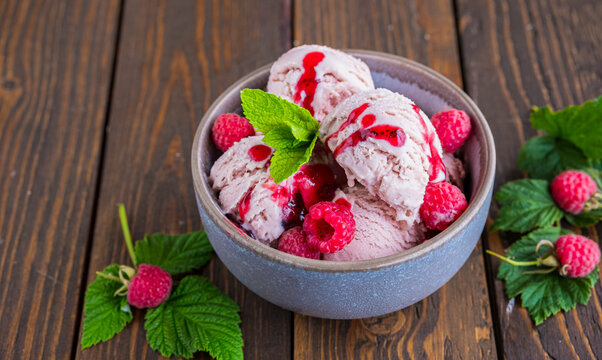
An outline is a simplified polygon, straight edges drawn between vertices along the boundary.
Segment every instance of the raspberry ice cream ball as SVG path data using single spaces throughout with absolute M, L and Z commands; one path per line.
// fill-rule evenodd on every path
M 129 304 L 138 308 L 150 308 L 157 307 L 169 297 L 172 289 L 172 279 L 170 274 L 156 265 L 140 264 L 136 273 L 130 281 L 127 296 L 127 300 Z
M 212 137 L 216 145 L 221 151 L 225 152 L 235 143 L 246 137 L 254 135 L 255 131 L 253 127 L 246 118 L 240 116 L 240 115 L 232 113 L 219 115 L 212 128 Z
M 597 202 L 594 196 L 597 192 L 597 187 L 595 181 L 587 174 L 579 171 L 569 170 L 558 175 L 552 182 L 550 188 L 552 197 L 561 209 L 569 213 L 574 214 L 580 214 L 590 199 L 593 199 L 592 207 L 597 207 Z
M 312 249 L 307 242 L 307 235 L 301 226 L 297 226 L 283 232 L 279 239 L 278 246 L 278 250 L 294 255 L 312 259 L 320 259 L 320 252 Z
M 462 146 L 469 136 L 471 129 L 471 123 L 470 118 L 467 113 L 461 110 L 453 109 L 440 112 L 432 116 L 431 122 L 435 128 L 441 142 L 442 148 L 449 153 L 453 153 Z
M 467 207 L 467 202 L 465 196 L 459 188 L 447 182 L 440 182 L 438 183 L 431 183 L 427 185 L 423 203 L 420 208 L 420 217 L 428 229 L 443 231 L 464 212 Z
M 303 229 L 308 235 L 308 240 L 309 246 L 323 253 L 332 253 L 342 249 L 353 239 L 355 232 L 355 222 L 352 214 L 348 208 L 333 202 L 319 202 L 310 208 L 303 224 Z
M 325 46 L 313 45 L 303 45 L 292 49 L 285 53 L 272 65 L 267 86 L 267 91 L 307 109 L 319 122 L 341 102 L 351 95 L 365 90 L 374 89 L 374 85 L 369 68 L 364 62 L 346 53 Z
M 560 274 L 564 276 L 576 278 L 585 276 L 592 272 L 600 261 L 601 252 L 597 243 L 583 236 L 572 234 L 559 237 L 555 243 L 555 250 L 561 265 Z

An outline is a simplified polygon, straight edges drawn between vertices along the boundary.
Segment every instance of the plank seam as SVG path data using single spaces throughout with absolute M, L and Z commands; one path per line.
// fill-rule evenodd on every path
M 119 53 L 119 47 L 121 40 L 121 34 L 125 0 L 121 0 L 119 4 L 119 9 L 117 19 L 114 50 L 106 108 L 105 116 L 103 121 L 98 168 L 95 185 L 88 238 L 84 252 L 84 258 L 80 289 L 79 290 L 76 314 L 78 315 L 75 322 L 70 359 L 75 360 L 79 342 L 79 334 L 81 330 L 85 292 L 89 273 L 92 245 L 95 230 L 102 178 L 105 161 L 105 155 L 107 135 L 106 130 L 108 125 L 111 112 L 116 73 L 117 61 Z

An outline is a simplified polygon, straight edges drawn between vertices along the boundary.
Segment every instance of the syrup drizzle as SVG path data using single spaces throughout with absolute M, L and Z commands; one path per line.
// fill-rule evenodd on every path
M 423 118 L 420 113 L 420 109 L 416 104 L 411 104 L 418 117 L 421 123 L 423 130 L 423 137 L 425 141 L 428 145 L 430 150 L 430 155 L 428 158 L 430 164 L 429 181 L 430 182 L 437 180 L 439 173 L 443 173 L 444 179 L 446 171 L 445 166 L 435 146 L 434 147 L 435 132 L 430 132 Z
M 341 143 L 337 147 L 334 152 L 334 157 L 336 158 L 346 149 L 355 146 L 359 143 L 368 139 L 369 138 L 373 138 L 386 141 L 393 146 L 400 147 L 405 144 L 406 137 L 405 133 L 401 128 L 388 125 L 377 125 L 366 129 L 366 128 L 360 129 L 353 133 Z
M 342 131 L 350 125 L 355 123 L 359 118 L 361 114 L 365 111 L 365 109 L 369 107 L 369 103 L 365 103 L 360 106 L 352 111 L 348 116 L 347 120 L 340 126 L 338 130 L 326 138 L 325 143 L 330 151 L 332 149 L 328 146 L 329 142 L 332 138 L 337 137 L 341 131 Z
M 272 149 L 269 147 L 265 145 L 260 144 L 254 146 L 249 149 L 248 154 L 252 160 L 259 162 L 264 160 L 268 158 L 272 153 Z
M 294 102 L 307 109 L 313 117 L 314 113 L 313 105 L 311 105 L 314 99 L 316 89 L 319 81 L 316 77 L 316 72 L 315 68 L 324 58 L 324 54 L 320 52 L 311 52 L 306 54 L 303 60 L 303 65 L 304 71 L 296 85 L 296 90 L 293 98 Z M 305 93 L 305 96 L 302 100 L 302 93 Z

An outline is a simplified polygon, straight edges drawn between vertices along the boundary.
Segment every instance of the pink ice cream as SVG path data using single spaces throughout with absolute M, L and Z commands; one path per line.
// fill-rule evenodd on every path
M 374 85 L 369 68 L 364 62 L 346 53 L 323 46 L 313 45 L 303 45 L 292 49 L 281 56 L 272 66 L 267 87 L 267 91 L 308 109 L 319 122 L 338 105 L 341 101 L 354 94 L 365 90 L 374 89 Z
M 351 209 L 355 222 L 355 238 L 339 252 L 323 254 L 323 260 L 340 261 L 350 261 L 371 259 L 395 254 L 421 243 L 425 238 L 426 228 L 421 224 L 416 224 L 407 229 L 402 223 L 395 220 L 396 211 L 385 202 L 377 198 L 360 184 L 345 190 L 345 195 L 337 194 L 335 200 L 343 198 L 351 205 Z
M 215 191 L 219 191 L 219 202 L 224 212 L 233 215 L 241 224 L 243 228 L 253 233 L 256 238 L 265 244 L 272 245 L 284 230 L 282 223 L 282 207 L 278 200 L 278 196 L 272 196 L 277 187 L 270 178 L 267 163 L 271 156 L 272 150 L 261 141 L 262 135 L 245 138 L 236 143 L 223 154 L 214 164 L 210 172 L 210 180 Z
M 418 211 L 422 202 L 427 183 L 446 180 L 445 167 L 441 158 L 442 152 L 440 142 L 429 119 L 410 99 L 386 89 L 377 89 L 355 94 L 347 99 L 322 120 L 319 137 L 333 154 L 337 162 L 345 171 L 349 186 L 353 186 L 356 181 L 363 185 L 372 195 L 381 199 L 396 211 L 395 220 L 400 221 L 405 228 L 409 228 L 418 220 Z

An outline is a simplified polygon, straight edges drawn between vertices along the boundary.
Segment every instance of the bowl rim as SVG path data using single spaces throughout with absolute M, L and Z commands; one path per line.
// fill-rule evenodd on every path
M 296 256 L 280 251 L 253 239 L 243 233 L 228 220 L 217 203 L 213 199 L 209 192 L 213 191 L 203 179 L 200 163 L 200 144 L 203 132 L 209 127 L 210 120 L 208 115 L 213 113 L 215 108 L 233 91 L 249 80 L 263 76 L 271 68 L 272 63 L 267 64 L 247 74 L 231 85 L 214 100 L 203 116 L 196 130 L 192 148 L 191 165 L 196 196 L 199 203 L 213 222 L 239 246 L 258 255 L 266 260 L 286 266 L 316 272 L 329 272 L 340 273 L 373 271 L 398 265 L 423 257 L 443 246 L 450 241 L 464 229 L 477 214 L 487 201 L 488 195 L 493 186 L 495 171 L 496 156 L 493 136 L 484 116 L 472 99 L 461 89 L 450 80 L 441 74 L 426 66 L 414 61 L 403 57 L 382 52 L 356 49 L 343 49 L 346 53 L 368 57 L 380 58 L 401 63 L 402 65 L 415 68 L 438 81 L 446 90 L 456 94 L 467 103 L 471 112 L 476 116 L 472 120 L 478 122 L 483 130 L 485 141 L 482 151 L 486 153 L 486 159 L 484 180 L 478 185 L 467 208 L 462 215 L 445 230 L 421 244 L 399 253 L 373 259 L 353 261 L 331 261 L 310 259 Z

